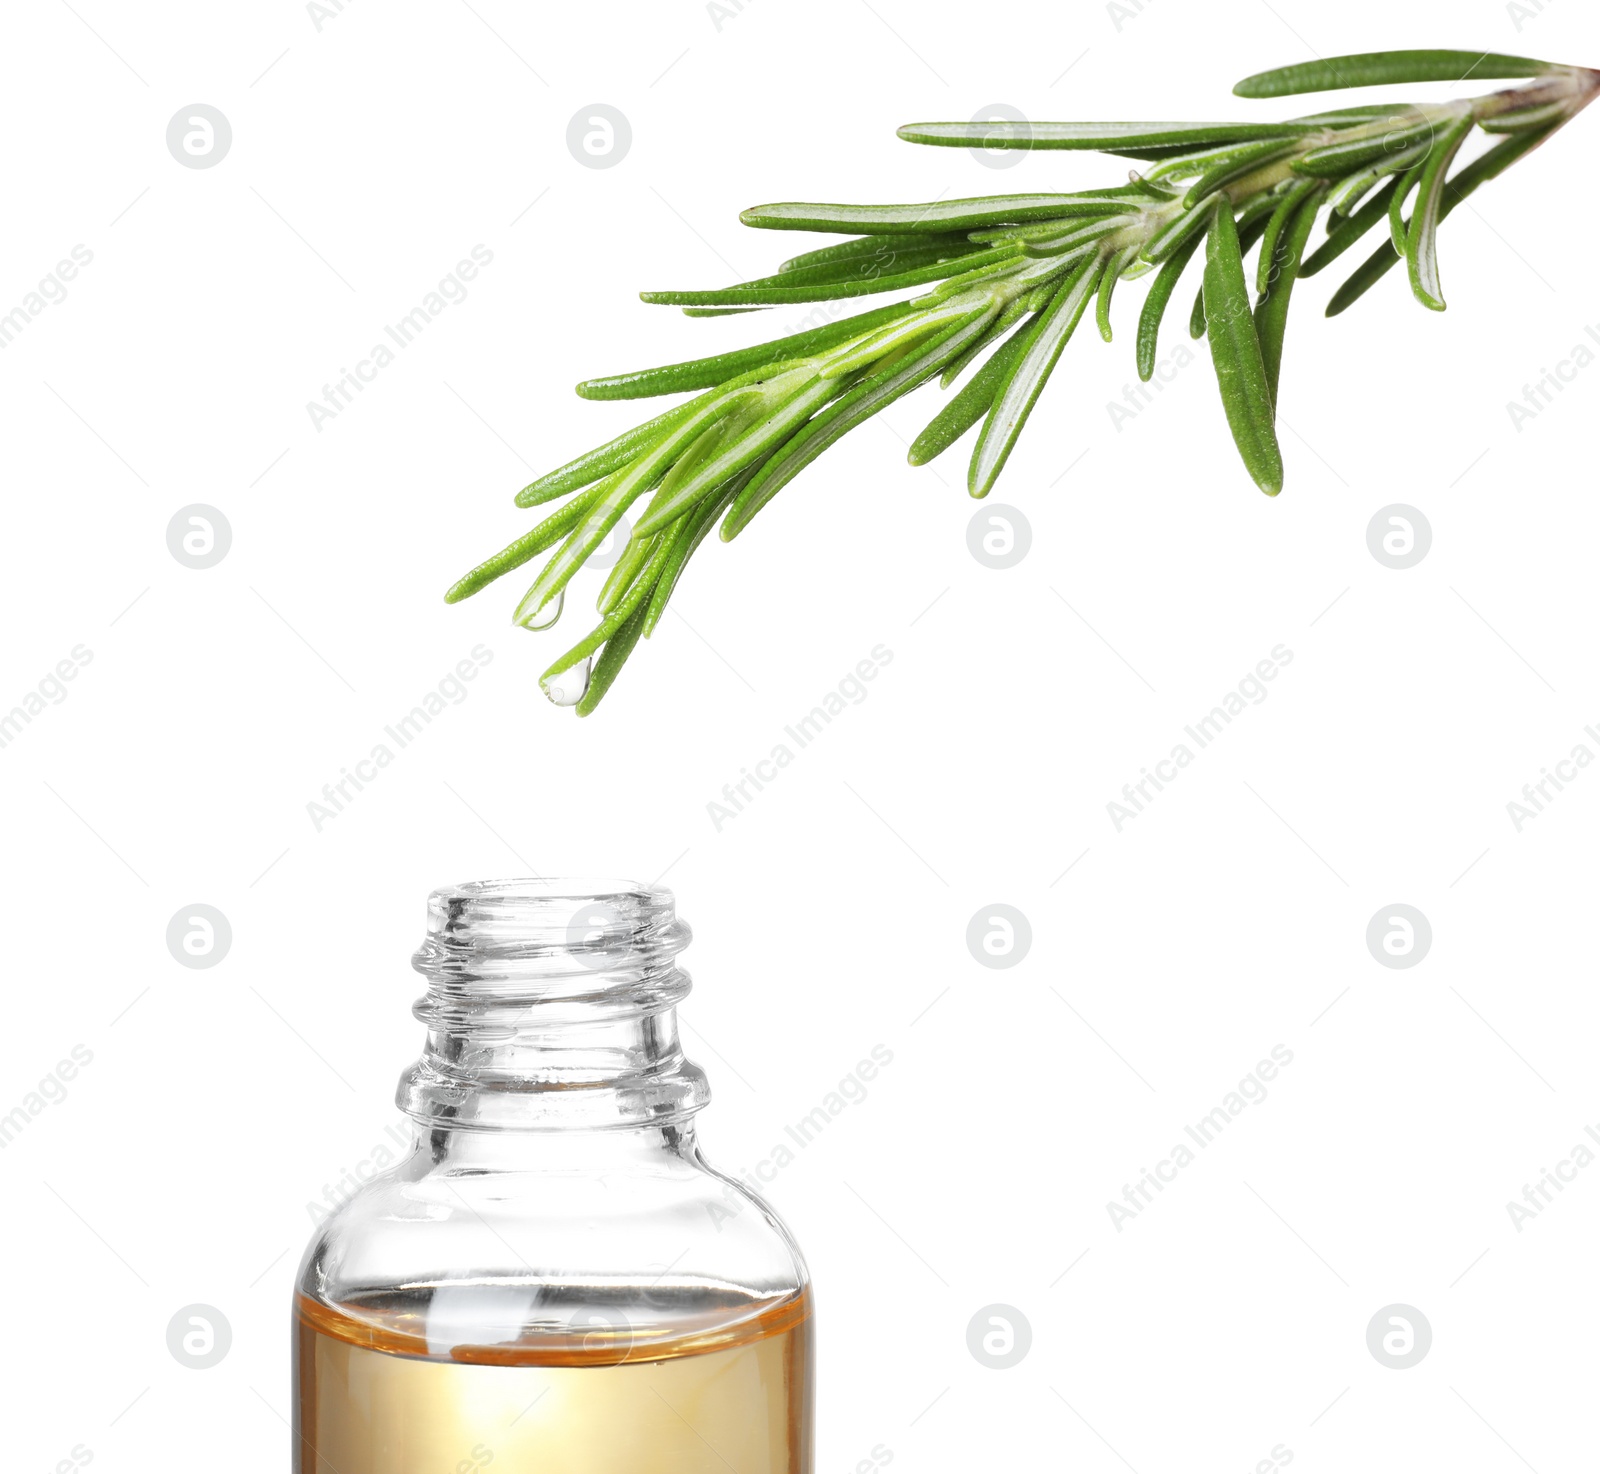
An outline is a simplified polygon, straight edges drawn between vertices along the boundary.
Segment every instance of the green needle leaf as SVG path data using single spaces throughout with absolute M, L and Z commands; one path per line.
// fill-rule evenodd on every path
M 887 235 L 866 238 L 878 247 L 877 253 L 860 253 L 851 257 L 799 266 L 787 264 L 775 275 L 761 280 L 770 284 L 799 286 L 878 281 L 913 270 L 948 262 L 952 272 L 960 269 L 964 258 L 980 254 L 982 247 L 965 241 L 961 246 L 916 244 L 922 237 Z
M 1319 181 L 1311 180 L 1290 187 L 1284 194 L 1269 218 L 1262 238 L 1257 270 L 1256 289 L 1258 294 L 1264 294 L 1268 291 L 1275 268 L 1277 244 L 1286 224 L 1307 197 L 1321 188 Z
M 1445 185 L 1444 201 L 1439 216 L 1441 222 L 1459 204 L 1479 187 L 1539 144 L 1554 129 L 1510 135 L 1464 168 Z M 1325 310 L 1328 317 L 1339 315 L 1362 296 L 1402 258 L 1390 241 L 1384 241 L 1334 294 Z
M 1239 235 L 1230 209 L 1216 209 L 1208 235 L 1204 285 L 1207 332 L 1226 416 L 1242 460 L 1260 489 L 1272 496 L 1280 492 L 1284 473 L 1274 427 L 1274 407 L 1245 282 Z
M 1385 240 L 1372 253 L 1332 295 L 1325 310 L 1325 316 L 1333 317 L 1342 313 L 1369 290 L 1402 258 L 1394 252 L 1392 242 Z
M 1440 215 L 1446 172 L 1472 126 L 1470 115 L 1445 132 L 1429 157 L 1418 188 L 1417 204 L 1412 215 L 1406 240 L 1408 272 L 1413 293 L 1423 305 L 1437 311 L 1445 310 L 1438 272 L 1436 234 Z
M 1302 265 L 1299 275 L 1304 278 L 1314 275 L 1345 252 L 1372 228 L 1387 217 L 1391 198 L 1399 186 L 1399 179 L 1391 179 L 1388 184 L 1356 211 L 1335 225 L 1324 242 Z
M 677 524 L 671 548 L 663 564 L 646 609 L 642 633 L 644 638 L 649 638 L 657 625 L 684 569 L 716 520 L 748 481 L 754 476 L 764 462 L 757 462 L 729 481 L 717 494 L 707 497 Z
M 597 612 L 604 616 L 613 612 L 624 597 L 639 571 L 646 566 L 656 551 L 660 534 L 650 538 L 629 540 L 607 578 L 597 599 Z
M 1375 163 L 1380 163 L 1407 152 L 1417 145 L 1432 142 L 1441 126 L 1439 120 L 1420 116 L 1408 126 L 1398 124 L 1380 137 L 1336 143 L 1311 151 L 1295 161 L 1294 167 L 1297 172 L 1331 180 L 1342 178 Z
M 1257 198 L 1238 215 L 1236 223 L 1239 239 L 1241 255 L 1246 255 L 1263 234 L 1278 203 L 1276 196 L 1266 195 Z M 1197 292 L 1190 319 L 1190 335 L 1196 340 L 1206 334 L 1206 314 L 1203 284 Z
M 817 354 L 868 331 L 904 317 L 916 310 L 913 303 L 906 300 L 852 316 L 835 323 L 809 329 L 745 349 L 650 369 L 581 381 L 576 388 L 580 396 L 592 400 L 613 400 L 639 398 L 718 386 L 728 379 L 754 369 L 766 368 Z
M 866 235 L 798 255 L 782 263 L 777 270 L 780 275 L 816 266 L 864 262 L 883 267 L 892 264 L 899 250 L 945 248 L 956 254 L 971 248 L 966 232 L 946 231 L 927 233 L 898 233 L 886 239 L 884 234 Z
M 678 432 L 692 421 L 703 429 L 703 413 L 714 406 L 722 410 L 733 407 L 779 371 L 777 366 L 762 365 L 726 380 L 691 401 L 663 413 L 530 484 L 516 495 L 516 505 L 523 507 L 539 504 L 635 463 L 640 456 L 670 441 L 676 446 Z
M 1138 245 L 1130 245 L 1118 254 L 1101 274 L 1096 303 L 1096 325 L 1104 342 L 1113 342 L 1113 332 L 1110 317 L 1110 309 L 1114 290 L 1121 273 L 1138 258 Z
M 683 494 L 684 486 L 696 477 L 703 484 L 718 475 L 715 464 L 708 473 L 706 468 L 714 453 L 737 441 L 762 416 L 759 403 L 743 412 L 736 411 L 709 427 L 680 454 L 661 480 L 631 539 L 632 562 L 638 563 L 638 555 L 634 550 L 653 541 L 658 534 L 670 532 L 673 522 L 671 516 L 661 515 L 668 507 L 676 505 L 680 510 L 693 505 L 692 497 Z M 622 562 L 631 561 L 625 554 Z
M 901 360 L 865 380 L 816 417 L 781 447 L 733 500 L 723 524 L 720 538 L 731 542 L 794 476 L 848 431 L 936 373 L 986 331 L 993 313 L 978 311 L 946 328 Z
M 1411 166 L 1425 158 L 1432 141 L 1426 141 L 1371 167 L 1348 176 L 1330 190 L 1327 200 L 1330 210 L 1327 227 L 1330 234 L 1355 211 L 1365 197 L 1384 180 L 1394 176 L 1402 176 Z
M 719 485 L 757 459 L 767 455 L 805 425 L 813 413 L 850 386 L 850 379 L 813 379 L 787 396 L 775 410 L 756 420 L 743 434 L 731 435 L 710 460 L 671 489 L 663 485 L 663 494 L 637 523 L 633 536 L 642 537 L 666 527 Z
M 586 717 L 595 710 L 609 690 L 638 641 L 645 619 L 645 611 L 639 608 L 611 636 L 592 672 L 587 690 L 575 707 L 576 715 Z
M 1143 381 L 1149 381 L 1154 373 L 1160 323 L 1179 278 L 1200 243 L 1201 236 L 1196 234 L 1166 259 L 1149 290 L 1142 308 L 1137 333 L 1136 357 L 1139 377 Z M 1205 330 L 1202 322 L 1200 333 Z
M 603 494 L 594 500 L 586 515 L 544 567 L 513 615 L 513 623 L 526 624 L 561 590 L 604 539 L 629 505 L 658 480 L 706 428 L 737 408 L 755 392 L 748 388 L 731 388 L 706 397 L 711 401 L 675 428 L 669 435 L 607 482 Z
M 1470 79 L 1534 77 L 1553 69 L 1550 63 L 1519 57 L 1470 51 L 1440 50 L 1399 50 L 1339 56 L 1257 73 L 1240 81 L 1233 90 L 1236 97 L 1267 98 L 1354 87 L 1439 81 L 1455 83 Z
M 1029 233 L 1020 239 L 1024 253 L 1031 258 L 1066 257 L 1093 245 L 1106 235 L 1135 222 L 1136 216 L 1115 216 L 1086 225 L 1075 224 L 1067 230 L 1055 232 Z
M 1093 149 L 1105 151 L 1193 148 L 1206 144 L 1226 144 L 1273 138 L 1286 138 L 1314 130 L 1311 125 L 1292 124 L 1134 122 L 1018 123 L 993 122 L 936 122 L 905 125 L 897 133 L 904 141 L 939 146 L 1014 149 Z
M 1166 158 L 1141 173 L 1146 182 L 1169 188 L 1176 181 L 1197 178 L 1218 164 L 1227 162 L 1234 157 L 1240 148 L 1255 147 L 1256 143 L 1231 143 L 1218 146 L 1209 146 L 1197 150 L 1169 151 Z M 1259 140 L 1269 146 L 1277 146 L 1282 139 Z
M 1295 123 L 1341 128 L 1350 127 L 1385 118 L 1398 118 L 1414 114 L 1417 108 L 1408 104 L 1368 104 L 1322 111 L 1288 120 Z
M 1497 116 L 1481 118 L 1478 125 L 1484 132 L 1492 134 L 1517 132 L 1529 128 L 1543 129 L 1548 125 L 1562 122 L 1573 109 L 1568 101 L 1556 101 L 1547 104 L 1514 110 Z
M 975 359 L 982 356 L 1007 334 L 1019 319 L 1028 313 L 1027 297 L 1020 297 L 1007 305 L 989 326 L 982 337 L 976 340 L 958 356 L 951 360 L 939 376 L 940 389 L 947 389 L 970 365 Z
M 875 278 L 853 278 L 848 281 L 789 286 L 790 276 L 780 275 L 743 283 L 730 288 L 702 291 L 655 291 L 639 293 L 642 301 L 655 304 L 676 305 L 783 304 L 846 299 L 935 282 L 955 274 L 1004 263 L 1019 256 L 1018 247 L 1007 243 L 965 256 L 958 262 L 940 262 Z
M 1292 218 L 1275 240 L 1270 227 L 1262 241 L 1262 260 L 1271 264 L 1263 274 L 1266 282 L 1263 296 L 1255 310 L 1255 325 L 1268 387 L 1275 407 L 1289 301 L 1305 247 L 1313 229 L 1322 202 L 1313 185 L 1313 192 L 1301 193 Z
M 1026 341 L 995 398 L 973 452 L 968 479 L 969 494 L 978 498 L 986 496 L 998 477 L 1044 385 L 1084 311 L 1106 264 L 1100 256 L 1088 256 L 1067 274 L 1041 318 L 1027 330 Z
M 1426 155 L 1401 176 L 1396 191 L 1389 199 L 1388 212 L 1391 241 L 1397 254 L 1405 251 L 1406 224 L 1403 212 L 1406 199 L 1421 178 L 1427 162 Z
M 629 465 L 642 453 L 717 399 L 722 390 L 720 384 L 704 395 L 656 416 L 534 481 L 520 491 L 515 498 L 516 505 L 525 508 L 552 500 Z
M 1270 140 L 1233 151 L 1229 156 L 1216 163 L 1199 176 L 1184 196 L 1184 209 L 1193 209 L 1208 195 L 1247 176 L 1267 164 L 1286 157 L 1293 151 L 1293 144 L 1286 146 L 1280 141 Z
M 755 206 L 740 213 L 743 224 L 759 228 L 875 234 L 972 229 L 1037 220 L 1108 213 L 1108 206 L 1124 195 L 1149 195 L 1147 190 L 1122 187 L 1115 191 L 1068 194 L 1021 194 L 892 205 L 859 205 L 788 202 Z
M 1197 241 L 1206 229 L 1211 211 L 1225 198 L 1215 194 L 1199 206 L 1185 209 L 1154 234 L 1145 245 L 1141 254 L 1142 259 L 1158 266 L 1171 255 L 1193 241 Z
M 908 462 L 914 466 L 926 464 L 938 456 L 988 413 L 993 404 L 995 396 L 1014 364 L 1029 335 L 1028 330 L 1023 327 L 995 351 L 974 376 L 927 425 L 912 444 L 908 453 Z
M 452 604 L 471 596 L 506 573 L 521 566 L 565 537 L 607 489 L 607 483 L 603 482 L 582 493 L 497 554 L 481 563 L 456 582 L 445 594 L 445 602 Z
M 541 686 L 570 669 L 609 641 L 637 615 L 641 627 L 644 615 L 643 603 L 652 590 L 670 551 L 672 536 L 657 539 L 648 563 L 615 606 L 592 631 L 549 666 L 540 678 Z
M 973 309 L 970 301 L 959 299 L 940 303 L 925 301 L 921 309 L 909 320 L 881 328 L 851 344 L 842 345 L 819 361 L 818 370 L 820 377 L 835 379 L 881 366 L 888 361 L 889 355 L 909 349 L 915 342 L 968 317 Z
M 1114 220 L 1124 221 L 1138 218 L 1132 212 L 1154 202 L 1147 200 L 1118 203 L 1117 208 L 1091 214 L 1080 214 L 980 229 L 969 232 L 969 240 L 986 244 L 1017 243 L 1026 246 L 1031 243 L 1045 242 L 1074 233 L 1080 234 L 1110 228 Z

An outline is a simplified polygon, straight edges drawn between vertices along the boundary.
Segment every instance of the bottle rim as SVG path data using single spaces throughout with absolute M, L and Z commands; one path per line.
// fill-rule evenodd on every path
M 429 985 L 411 1012 L 429 1030 L 423 1057 L 402 1076 L 398 1103 L 411 1116 L 471 1128 L 561 1129 L 574 1124 L 625 1125 L 681 1121 L 709 1099 L 703 1072 L 681 1054 L 674 1012 L 692 985 L 675 960 L 692 938 L 669 889 L 628 880 L 529 878 L 470 881 L 436 889 L 429 896 L 427 935 L 411 962 Z
M 608 974 L 635 979 L 661 973 L 692 939 L 688 927 L 676 915 L 675 895 L 669 888 L 620 879 L 527 877 L 468 881 L 434 889 L 428 900 L 427 938 L 411 960 L 416 971 L 434 980 L 472 981 L 553 980 Z

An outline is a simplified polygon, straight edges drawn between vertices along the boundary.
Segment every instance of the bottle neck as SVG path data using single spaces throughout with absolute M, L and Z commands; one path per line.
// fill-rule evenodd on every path
M 467 1133 L 516 1131 L 639 1132 L 642 1143 L 688 1121 L 710 1098 L 704 1073 L 681 1053 L 675 1010 L 692 985 L 674 959 L 691 938 L 687 926 L 676 918 L 671 892 L 618 882 L 529 881 L 470 882 L 434 892 L 429 901 L 428 936 L 412 961 L 430 987 L 412 1011 L 428 1030 L 423 1056 L 402 1077 L 397 1099 L 401 1109 L 428 1130 Z
M 472 1175 L 501 1175 L 525 1171 L 595 1177 L 659 1170 L 666 1159 L 701 1166 L 696 1129 L 691 1119 L 667 1125 L 623 1126 L 582 1123 L 559 1129 L 488 1129 L 435 1122 L 418 1134 L 417 1147 L 425 1155 L 424 1171 Z

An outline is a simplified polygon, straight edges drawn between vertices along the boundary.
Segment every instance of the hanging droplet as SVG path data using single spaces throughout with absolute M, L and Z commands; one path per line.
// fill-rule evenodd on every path
M 541 631 L 553 627 L 560 617 L 564 606 L 565 588 L 557 592 L 554 600 L 543 606 L 540 610 L 523 622 L 522 627 L 534 631 Z
M 542 686 L 549 700 L 558 707 L 569 707 L 578 704 L 587 692 L 590 681 L 592 658 L 586 658 L 578 664 L 554 676 L 542 681 Z

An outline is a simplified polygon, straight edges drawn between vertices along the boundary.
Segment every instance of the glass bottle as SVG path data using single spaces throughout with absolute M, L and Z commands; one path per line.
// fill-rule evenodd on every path
M 402 1076 L 397 1102 L 416 1125 L 410 1154 L 363 1186 L 322 1224 L 300 1267 L 294 1314 L 294 1468 L 302 1474 L 473 1474 L 484 1468 L 604 1474 L 683 1474 L 732 1468 L 742 1474 L 811 1474 L 812 1324 L 807 1269 L 790 1233 L 763 1202 L 701 1158 L 692 1118 L 710 1099 L 704 1073 L 682 1055 L 674 1011 L 691 984 L 674 960 L 690 939 L 669 891 L 624 882 L 470 882 L 430 896 L 427 939 L 412 960 L 430 986 L 413 1011 L 428 1029 L 424 1056 Z

